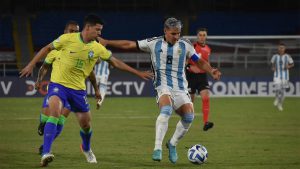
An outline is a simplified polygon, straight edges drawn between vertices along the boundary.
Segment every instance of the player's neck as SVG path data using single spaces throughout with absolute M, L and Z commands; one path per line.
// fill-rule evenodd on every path
M 201 42 L 197 41 L 198 45 L 199 45 L 203 47 L 205 47 L 206 43 L 205 42 Z
M 92 40 L 88 38 L 87 34 L 83 31 L 80 33 L 80 38 L 83 43 L 88 43 L 92 41 Z

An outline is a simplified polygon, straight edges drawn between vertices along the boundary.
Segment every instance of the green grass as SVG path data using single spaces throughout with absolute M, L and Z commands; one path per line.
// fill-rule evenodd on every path
M 117 169 L 124 168 L 144 169 L 149 168 L 170 168 L 187 169 L 191 168 L 220 169 L 285 169 L 300 168 L 300 98 L 289 98 L 285 99 L 284 112 L 279 112 L 272 104 L 274 98 L 213 98 L 211 102 L 211 114 L 210 119 L 215 123 L 215 127 L 207 132 L 202 131 L 202 117 L 200 113 L 200 98 L 195 105 L 196 117 L 190 130 L 178 145 L 179 161 L 174 165 L 169 162 L 167 152 L 164 146 L 162 162 L 152 162 L 151 157 L 154 144 L 154 128 L 158 110 L 154 98 L 106 98 L 102 108 L 98 111 L 91 104 L 93 132 L 92 147 L 99 163 L 95 165 L 86 163 L 84 156 L 80 152 L 79 145 L 81 141 L 79 134 L 79 127 L 73 114 L 67 119 L 66 124 L 61 136 L 55 141 L 52 150 L 56 158 L 47 168 L 72 169 L 100 168 L 107 169 L 113 168 Z M 36 152 L 43 139 L 37 135 L 38 118 L 41 106 L 42 98 L 1 98 L 0 103 L 0 169 L 12 168 L 16 169 L 39 168 L 40 157 Z M 208 149 L 209 155 L 207 163 L 201 166 L 190 164 L 187 159 L 187 147 L 198 143 L 203 144 Z M 165 143 L 171 136 L 179 119 L 174 113 L 169 122 L 169 129 L 165 138 Z M 89 97 L 90 103 L 95 102 Z

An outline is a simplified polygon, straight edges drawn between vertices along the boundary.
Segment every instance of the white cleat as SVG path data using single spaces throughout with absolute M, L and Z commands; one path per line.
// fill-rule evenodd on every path
M 277 107 L 279 111 L 283 111 L 283 109 L 282 105 L 278 104 L 280 105 L 277 105 Z
M 53 161 L 54 157 L 54 155 L 49 153 L 45 154 L 41 157 L 41 162 L 40 163 L 42 167 L 46 167 L 49 163 Z
M 277 100 L 279 99 L 275 99 L 273 103 L 275 105 L 273 106 L 278 106 L 279 101 Z
M 95 156 L 91 149 L 88 151 L 84 151 L 82 147 L 82 144 L 80 147 L 82 152 L 85 156 L 87 160 L 88 163 L 97 163 L 96 157 Z

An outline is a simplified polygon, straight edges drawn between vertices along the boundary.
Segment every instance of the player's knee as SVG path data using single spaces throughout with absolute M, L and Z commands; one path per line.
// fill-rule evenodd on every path
M 58 124 L 60 125 L 64 125 L 66 118 L 64 115 L 62 115 L 59 117 Z
M 169 115 L 164 114 L 160 114 L 157 119 L 157 122 L 162 123 L 168 123 L 168 121 L 170 117 Z
M 192 123 L 193 119 L 194 121 L 194 113 L 185 113 L 182 117 L 182 121 L 185 123 L 189 124 Z
M 166 115 L 171 116 L 172 112 L 172 106 L 170 105 L 165 105 L 167 106 L 162 106 L 160 110 L 160 114 L 162 114 Z

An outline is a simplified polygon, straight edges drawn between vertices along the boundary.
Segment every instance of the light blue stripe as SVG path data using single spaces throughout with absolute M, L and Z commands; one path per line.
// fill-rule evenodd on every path
M 277 79 L 278 75 L 278 58 L 277 60 L 278 57 L 276 55 L 275 59 L 275 63 L 274 61 L 275 65 L 275 76 Z
M 172 106 L 168 105 L 164 105 L 166 106 L 161 107 L 160 112 L 160 114 L 164 114 L 170 116 L 172 113 Z
M 283 69 L 282 67 L 283 61 L 281 57 L 279 55 L 279 61 L 280 75 L 280 79 L 284 78 L 283 77 L 282 73 Z
M 103 75 L 103 66 L 104 68 L 103 64 L 104 66 L 104 61 L 101 61 L 100 66 L 100 75 Z
M 184 68 L 184 64 L 186 51 L 186 47 L 184 43 L 183 42 L 179 42 L 179 46 L 181 50 L 181 53 L 179 58 L 178 69 L 177 75 L 178 79 L 178 85 L 180 90 L 184 90 L 184 82 L 183 78 L 184 80 L 183 74 Z
M 288 79 L 287 74 L 288 69 L 286 68 L 284 71 L 284 77 L 286 81 Z M 285 56 L 284 62 L 284 66 L 286 66 L 288 61 L 287 60 L 287 56 Z
M 168 44 L 167 51 L 166 69 L 165 73 L 166 71 L 167 85 L 172 88 L 173 88 L 173 84 L 172 77 L 171 72 L 172 74 L 172 70 L 173 54 L 173 45 Z
M 185 113 L 182 117 L 182 121 L 186 123 L 192 123 L 192 122 L 194 118 L 194 113 Z
M 95 73 L 97 76 L 100 75 L 99 72 L 100 74 L 99 69 L 99 65 L 101 64 L 96 64 L 95 69 Z
M 108 75 L 108 64 L 109 63 L 105 62 L 105 75 Z
M 157 42 L 155 45 L 155 49 L 154 51 L 155 51 L 156 67 L 155 69 L 156 73 L 155 85 L 156 87 L 161 85 L 161 75 L 159 70 L 160 68 L 160 57 L 162 44 L 162 40 L 158 41 Z

